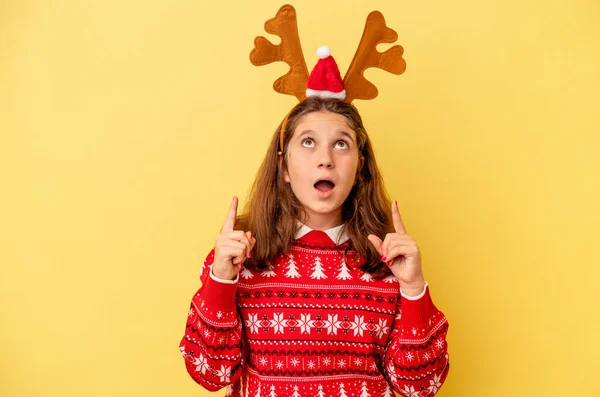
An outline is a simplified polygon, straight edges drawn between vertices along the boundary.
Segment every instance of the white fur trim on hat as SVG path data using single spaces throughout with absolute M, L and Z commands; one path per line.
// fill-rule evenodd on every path
M 317 56 L 321 59 L 323 59 L 329 57 L 331 53 L 330 48 L 327 46 L 322 46 L 317 49 Z
M 316 96 L 323 98 L 334 98 L 344 100 L 346 97 L 346 91 L 344 90 L 340 92 L 334 92 L 323 90 L 317 90 L 307 89 L 306 91 L 306 95 L 307 97 Z

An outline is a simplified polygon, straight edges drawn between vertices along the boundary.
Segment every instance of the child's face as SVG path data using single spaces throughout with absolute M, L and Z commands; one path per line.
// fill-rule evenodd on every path
M 342 216 L 342 206 L 354 185 L 358 168 L 359 158 L 356 134 L 348 124 L 347 120 L 344 116 L 326 111 L 308 113 L 301 118 L 288 145 L 287 156 L 287 171 L 282 172 L 284 180 L 290 184 L 293 192 L 303 206 L 309 217 L 306 225 L 316 228 L 329 228 L 341 224 Z

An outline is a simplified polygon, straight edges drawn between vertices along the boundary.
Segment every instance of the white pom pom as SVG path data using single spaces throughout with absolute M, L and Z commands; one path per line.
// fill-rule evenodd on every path
M 317 56 L 321 59 L 323 59 L 329 57 L 331 53 L 330 48 L 327 46 L 322 46 L 317 49 Z

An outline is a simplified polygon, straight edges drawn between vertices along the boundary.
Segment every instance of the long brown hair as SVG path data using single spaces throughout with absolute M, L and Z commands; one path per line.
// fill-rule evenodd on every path
M 287 146 L 302 116 L 312 112 L 327 111 L 345 116 L 350 127 L 356 132 L 359 158 L 364 158 L 363 167 L 358 170 L 357 181 L 343 205 L 342 212 L 343 228 L 350 238 L 350 246 L 357 253 L 364 256 L 366 260 L 361 270 L 371 273 L 374 278 L 382 278 L 392 273 L 380 260 L 380 256 L 366 237 L 371 233 L 383 239 L 386 233 L 393 231 L 390 200 L 385 189 L 382 177 L 376 163 L 372 146 L 363 124 L 361 116 L 353 105 L 337 99 L 324 99 L 316 97 L 309 97 L 295 106 L 275 131 L 265 157 L 259 169 L 243 213 L 238 218 L 236 227 L 251 232 L 256 239 L 256 244 L 252 253 L 252 258 L 246 260 L 245 267 L 256 270 L 264 270 L 267 266 L 267 262 L 273 260 L 282 252 L 286 252 L 295 235 L 298 220 L 305 216 L 302 205 L 294 195 L 289 184 L 283 180 L 282 170 L 279 166 L 278 155 L 282 125 L 284 125 L 283 138 L 283 160 L 282 167 L 287 167 L 286 158 Z

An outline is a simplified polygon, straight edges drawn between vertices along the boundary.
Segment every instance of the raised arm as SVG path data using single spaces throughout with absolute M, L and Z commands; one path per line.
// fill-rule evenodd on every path
M 211 274 L 211 267 L 214 257 L 214 248 L 207 257 L 202 268 L 201 276 L 202 286 L 192 298 L 186 324 L 185 333 L 180 343 L 181 354 L 184 358 L 187 371 L 194 380 L 208 390 L 215 391 L 235 382 L 240 376 L 243 363 L 242 344 L 243 344 L 242 325 L 236 310 L 235 299 L 237 288 L 237 279 L 228 283 L 217 281 L 215 276 Z
M 443 313 L 436 308 L 431 299 L 427 284 L 424 291 L 416 297 L 400 296 L 396 311 L 397 315 L 393 328 L 384 353 L 383 362 L 384 375 L 394 390 L 404 396 L 411 397 L 427 397 L 435 395 L 439 390 L 446 379 L 449 369 L 449 358 L 446 337 L 448 329 L 448 322 Z

